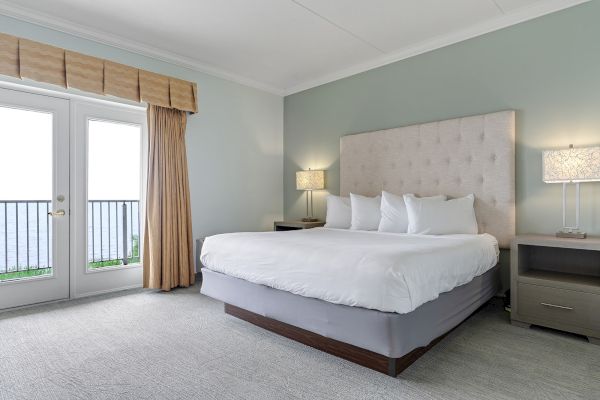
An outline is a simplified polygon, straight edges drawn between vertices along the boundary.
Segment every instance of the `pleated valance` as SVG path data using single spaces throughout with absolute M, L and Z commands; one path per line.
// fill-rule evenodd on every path
M 56 85 L 66 88 L 72 88 L 103 95 L 109 95 L 130 100 L 197 113 L 197 88 L 195 83 L 158 74 L 56 47 L 0 33 L 0 74 L 22 79 L 23 78 Z

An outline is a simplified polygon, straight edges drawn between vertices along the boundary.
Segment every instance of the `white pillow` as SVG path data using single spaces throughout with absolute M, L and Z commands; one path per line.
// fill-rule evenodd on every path
M 350 193 L 351 207 L 352 211 L 351 216 L 351 229 L 356 230 L 377 230 L 378 228 L 381 216 L 380 210 L 381 196 L 373 197 L 368 197 Z
M 350 228 L 351 222 L 351 212 L 350 199 L 347 197 L 343 197 L 332 195 L 327 195 L 327 201 L 326 222 L 324 226 L 328 228 L 335 228 L 346 229 Z
M 383 232 L 407 233 L 408 229 L 408 214 L 403 196 L 399 196 L 385 191 L 382 192 L 381 207 L 381 219 L 379 224 L 378 231 Z M 436 196 L 420 198 L 424 201 L 446 201 L 446 195 L 438 195 Z
M 408 226 L 408 233 L 417 234 L 429 234 L 433 235 L 452 234 L 478 234 L 478 227 L 473 206 L 474 202 L 474 195 L 471 194 L 464 197 L 445 201 L 428 201 L 417 198 L 413 195 L 405 195 L 404 198 L 406 204 L 409 223 Z

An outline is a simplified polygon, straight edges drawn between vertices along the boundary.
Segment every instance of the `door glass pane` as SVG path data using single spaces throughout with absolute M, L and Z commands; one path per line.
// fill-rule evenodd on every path
M 48 212 L 52 210 L 53 155 L 53 113 L 28 110 L 0 106 L 0 281 L 33 277 L 52 274 L 52 225 Z
M 141 175 L 141 126 L 113 121 L 89 119 L 88 125 L 88 268 L 94 269 L 127 265 L 140 263 L 140 207 Z

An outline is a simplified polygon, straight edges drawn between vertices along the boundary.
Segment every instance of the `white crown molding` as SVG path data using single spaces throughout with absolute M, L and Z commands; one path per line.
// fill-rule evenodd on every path
M 135 53 L 213 76 L 281 96 L 285 93 L 283 89 L 229 72 L 225 70 L 184 56 L 105 32 L 97 30 L 31 9 L 0 1 L 0 14 L 16 19 L 96 42 Z
M 591 0 L 552 0 L 540 1 L 532 5 L 479 24 L 425 41 L 379 57 L 373 60 L 363 63 L 314 79 L 306 81 L 292 87 L 285 89 L 244 77 L 217 67 L 203 63 L 194 59 L 105 32 L 100 31 L 37 11 L 0 0 L 0 14 L 37 25 L 159 60 L 264 91 L 281 96 L 286 96 L 386 65 L 421 54 L 441 48 L 513 25 L 590 1 Z
M 549 0 L 539 2 L 476 25 L 431 39 L 376 58 L 368 62 L 359 64 L 319 78 L 301 83 L 285 90 L 284 95 L 286 96 L 303 91 L 370 70 L 454 44 L 501 29 L 590 1 L 591 0 Z

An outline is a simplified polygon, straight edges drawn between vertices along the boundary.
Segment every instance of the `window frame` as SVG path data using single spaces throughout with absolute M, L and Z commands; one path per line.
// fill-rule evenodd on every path
M 142 286 L 142 274 L 143 244 L 148 148 L 148 135 L 146 109 L 118 104 L 109 104 L 87 101 L 71 100 L 71 107 L 72 128 L 71 137 L 71 151 L 73 163 L 71 170 L 71 196 L 72 200 L 71 217 L 72 222 L 71 249 L 71 298 L 86 296 Z M 137 125 L 141 126 L 141 142 L 140 205 L 140 236 L 139 241 L 140 263 L 94 268 L 88 266 L 88 224 L 87 220 L 88 206 L 88 184 L 87 180 L 88 172 L 88 120 L 102 120 Z
M 147 141 L 147 133 L 143 124 L 138 122 L 134 122 L 129 118 L 123 118 L 122 109 L 116 108 L 110 113 L 119 119 L 107 117 L 109 110 L 104 111 L 101 118 L 88 113 L 85 117 L 85 151 L 86 155 L 85 174 L 86 206 L 89 201 L 89 150 L 90 121 L 106 122 L 140 127 L 140 141 L 139 145 L 140 153 L 140 161 L 139 170 L 140 181 L 139 183 L 140 191 L 138 203 L 139 221 L 138 244 L 138 252 L 139 262 L 125 265 L 117 265 L 93 268 L 89 266 L 89 259 L 87 259 L 85 267 L 87 273 L 96 273 L 113 270 L 140 267 L 143 261 L 142 257 L 143 241 L 143 222 L 146 187 L 146 183 L 145 174 L 147 174 L 147 162 L 144 158 Z M 88 231 L 86 228 L 86 249 L 88 249 L 90 239 L 88 235 Z M 86 211 L 86 226 L 89 223 Z
M 80 213 L 87 213 L 87 187 L 84 187 L 85 180 L 83 176 L 86 158 L 81 114 L 99 109 L 106 110 L 119 110 L 129 117 L 137 118 L 143 128 L 142 135 L 143 144 L 142 153 L 142 172 L 140 237 L 140 248 L 143 249 L 143 243 L 148 149 L 147 104 L 81 92 L 76 90 L 59 88 L 53 85 L 30 81 L 25 84 L 20 79 L 3 76 L 0 80 L 0 88 L 28 94 L 41 95 L 51 98 L 66 100 L 68 112 L 64 122 L 59 128 L 67 133 L 68 141 L 62 144 L 69 155 L 67 163 L 69 167 L 67 198 L 68 199 L 69 229 L 68 249 L 63 256 L 69 267 L 68 286 L 68 298 L 78 298 L 128 289 L 142 287 L 142 266 L 133 264 L 115 269 L 107 268 L 87 273 L 87 238 L 81 239 L 87 230 L 87 217 L 81 218 Z M 30 282 L 26 281 L 9 281 L 13 283 Z M 36 280 L 55 279 L 51 278 L 37 278 Z M 144 250 L 140 250 L 141 256 Z

